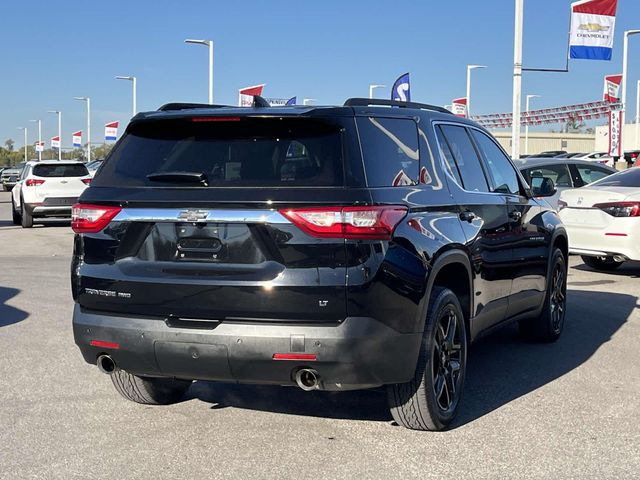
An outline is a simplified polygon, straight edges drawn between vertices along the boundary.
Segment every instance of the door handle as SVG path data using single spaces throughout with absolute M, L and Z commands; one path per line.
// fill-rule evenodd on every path
M 476 216 L 474 212 L 467 210 L 465 210 L 459 214 L 459 218 L 463 221 L 466 221 L 470 223 L 476 218 Z
M 512 210 L 509 214 L 509 217 L 514 220 L 518 221 L 522 218 L 522 214 L 520 211 L 516 210 Z

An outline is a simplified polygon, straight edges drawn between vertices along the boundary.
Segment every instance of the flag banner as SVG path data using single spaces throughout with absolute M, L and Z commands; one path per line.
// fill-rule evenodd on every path
M 609 112 L 609 156 L 622 158 L 622 131 L 621 127 L 622 117 L 622 110 L 616 109 Z
M 77 131 L 72 134 L 73 140 L 72 139 L 73 147 L 81 147 L 82 143 L 82 131 Z
M 289 104 L 287 103 L 290 99 L 286 98 L 265 98 L 265 99 L 269 104 L 271 106 L 285 106 Z
M 59 136 L 55 136 L 51 138 L 51 148 L 54 148 L 59 149 L 60 147 L 60 138 Z
M 570 39 L 570 59 L 611 60 L 614 37 L 617 4 L 617 0 L 581 0 L 571 4 L 571 16 Z
M 451 105 L 453 114 L 460 117 L 467 117 L 467 98 L 459 98 L 453 100 Z
M 391 99 L 398 101 L 411 101 L 410 90 L 410 77 L 409 73 L 405 73 L 399 77 L 394 83 L 391 92 Z
M 295 96 L 287 100 L 286 105 L 289 106 L 296 105 L 297 103 L 297 97 Z
M 239 94 L 238 105 L 242 107 L 251 107 L 253 103 L 253 95 L 261 96 L 265 84 L 261 84 L 256 86 L 246 87 L 239 90 Z
M 571 119 L 582 120 L 589 120 L 607 116 L 612 110 L 620 108 L 620 104 L 602 101 L 583 104 L 571 105 L 545 109 L 525 111 L 521 115 L 521 122 L 523 126 L 529 126 L 547 124 L 561 123 Z M 512 113 L 499 113 L 484 115 L 474 116 L 473 119 L 486 128 L 507 128 L 511 127 L 512 121 Z
M 36 142 L 35 144 L 35 148 L 36 152 L 42 152 L 44 151 L 45 143 L 43 142 Z
M 603 100 L 607 102 L 611 102 L 616 103 L 620 101 L 620 88 L 622 80 L 622 75 L 609 75 L 604 77 L 604 85 Z
M 105 141 L 113 141 L 117 140 L 117 133 L 119 122 L 115 121 L 116 122 L 111 122 L 106 124 L 105 127 Z

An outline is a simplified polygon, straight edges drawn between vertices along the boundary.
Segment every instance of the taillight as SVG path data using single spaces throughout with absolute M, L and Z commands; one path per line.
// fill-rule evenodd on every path
M 92 179 L 93 178 L 85 178 L 83 179 L 80 180 L 86 185 L 89 185 L 91 183 Z
M 72 208 L 72 219 L 71 226 L 74 232 L 79 233 L 96 233 L 100 231 L 109 224 L 109 222 L 123 209 L 119 207 L 85 204 L 75 204 Z
M 390 239 L 395 228 L 407 212 L 407 208 L 403 206 L 360 206 L 356 207 L 317 207 L 280 210 L 282 214 L 303 231 L 315 237 L 384 240 Z
M 34 186 L 41 185 L 46 182 L 44 181 L 46 180 L 38 179 L 30 179 L 32 178 L 25 180 L 25 186 Z
M 558 200 L 557 205 L 557 211 L 559 211 L 568 206 L 567 202 L 560 200 Z
M 607 203 L 597 204 L 593 206 L 602 210 L 608 214 L 615 217 L 640 217 L 640 202 L 617 202 L 613 203 Z

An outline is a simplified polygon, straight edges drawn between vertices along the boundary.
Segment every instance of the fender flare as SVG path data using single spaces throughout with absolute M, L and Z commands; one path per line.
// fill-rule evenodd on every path
M 419 316 L 417 326 L 420 333 L 424 332 L 427 312 L 435 281 L 439 272 L 447 265 L 456 264 L 461 264 L 467 270 L 467 276 L 469 292 L 469 305 L 467 306 L 469 313 L 469 317 L 473 316 L 473 280 L 471 263 L 467 254 L 464 250 L 458 249 L 452 249 L 441 253 L 434 257 L 433 265 L 429 270 L 426 281 L 426 288 L 419 310 Z M 467 333 L 468 333 L 471 317 L 464 320 L 467 327 Z

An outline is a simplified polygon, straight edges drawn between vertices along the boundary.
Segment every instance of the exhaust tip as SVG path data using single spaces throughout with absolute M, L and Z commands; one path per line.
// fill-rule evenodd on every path
M 109 375 L 113 373 L 117 368 L 115 363 L 113 359 L 108 355 L 100 355 L 97 359 L 96 363 L 98 368 L 101 372 Z
M 310 391 L 318 389 L 320 381 L 320 377 L 317 371 L 313 369 L 304 368 L 297 371 L 295 375 L 295 379 L 296 383 L 302 390 L 306 391 Z

